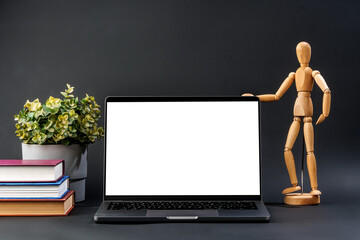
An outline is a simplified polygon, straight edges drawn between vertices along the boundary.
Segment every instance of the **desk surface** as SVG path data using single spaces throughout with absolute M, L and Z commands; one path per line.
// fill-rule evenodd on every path
M 266 204 L 272 216 L 270 223 L 225 223 L 221 224 L 211 223 L 199 223 L 195 224 L 187 223 L 152 224 L 129 224 L 125 225 L 115 224 L 95 224 L 92 219 L 97 207 L 91 207 L 84 204 L 80 204 L 66 217 L 0 217 L 0 233 L 1 239 L 75 239 L 79 240 L 84 239 L 88 240 L 93 239 L 101 240 L 108 239 L 185 239 L 189 240 L 198 239 L 237 239 L 284 239 L 288 240 L 321 239 L 340 239 L 345 240 L 356 239 L 360 239 L 360 206 L 355 204 L 321 204 L 317 206 L 291 207 L 280 204 Z

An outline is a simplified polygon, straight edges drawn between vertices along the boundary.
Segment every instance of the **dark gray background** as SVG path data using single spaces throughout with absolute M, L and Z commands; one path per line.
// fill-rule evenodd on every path
M 322 202 L 348 202 L 360 199 L 359 186 L 359 119 L 358 105 L 359 79 L 360 3 L 356 1 L 201 1 L 47 1 L 0 1 L 0 77 L 1 83 L 0 106 L 0 158 L 21 158 L 20 142 L 15 135 L 13 116 L 20 110 L 27 99 L 32 100 L 39 98 L 44 101 L 51 95 L 59 97 L 67 82 L 75 86 L 75 93 L 81 97 L 86 93 L 95 96 L 98 102 L 102 103 L 107 95 L 239 95 L 244 92 L 261 93 L 274 93 L 288 74 L 299 67 L 295 53 L 297 42 L 308 41 L 312 47 L 311 67 L 320 71 L 326 80 L 332 92 L 332 105 L 330 117 L 323 123 L 315 128 L 315 152 L 318 163 L 319 186 L 323 193 Z M 283 157 L 283 149 L 288 129 L 292 120 L 292 107 L 297 93 L 293 86 L 278 103 L 262 103 L 263 184 L 264 200 L 268 202 L 282 202 L 281 190 L 290 185 Z M 102 196 L 102 165 L 103 141 L 89 146 L 89 164 L 87 186 L 87 201 L 99 201 Z M 321 112 L 322 93 L 315 85 L 313 95 L 315 112 L 314 123 Z M 301 162 L 301 140 L 293 147 L 298 168 Z M 305 175 L 305 190 L 309 190 L 307 173 Z

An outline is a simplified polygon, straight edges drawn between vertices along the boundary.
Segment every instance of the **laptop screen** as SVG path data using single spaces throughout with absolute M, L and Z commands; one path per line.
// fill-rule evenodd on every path
M 123 102 L 120 97 L 118 101 L 106 101 L 106 135 L 105 196 L 189 196 L 193 195 L 200 196 L 210 195 L 214 196 L 227 195 L 260 195 L 259 108 L 258 101 L 219 101 L 215 100 L 207 101 L 183 101 L 179 100 L 173 101 L 151 101 L 151 97 L 145 101 L 135 101 L 127 100 Z

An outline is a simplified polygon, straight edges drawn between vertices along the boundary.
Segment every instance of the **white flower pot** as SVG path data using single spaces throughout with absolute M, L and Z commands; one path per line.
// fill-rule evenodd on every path
M 22 143 L 22 159 L 30 160 L 33 159 L 64 159 L 65 163 L 65 175 L 70 176 L 70 190 L 75 190 L 75 202 L 85 201 L 85 182 L 87 175 L 87 145 L 74 144 L 67 146 L 59 144 L 51 145 L 52 144 L 47 145 L 27 144 Z

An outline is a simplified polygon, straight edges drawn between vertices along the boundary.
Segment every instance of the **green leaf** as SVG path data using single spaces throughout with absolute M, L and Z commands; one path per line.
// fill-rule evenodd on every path
M 61 140 L 61 144 L 65 145 L 67 145 L 65 146 L 70 145 L 70 141 L 67 137 L 66 139 Z
M 35 113 L 34 112 L 30 112 L 26 115 L 30 118 L 33 118 Z
M 51 110 L 52 109 L 48 108 L 44 103 L 43 105 L 43 109 L 45 113 L 45 115 L 47 115 L 51 113 L 50 109 Z
M 38 110 L 40 111 L 36 111 L 35 114 L 35 118 L 37 118 L 43 114 L 43 110 Z

